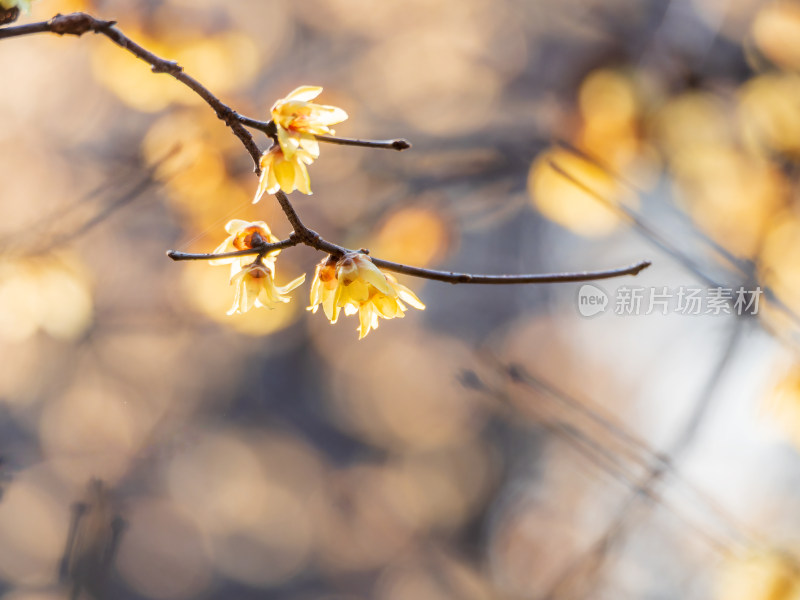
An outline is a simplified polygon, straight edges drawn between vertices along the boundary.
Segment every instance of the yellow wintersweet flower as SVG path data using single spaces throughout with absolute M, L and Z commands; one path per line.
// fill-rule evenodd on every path
M 319 157 L 319 145 L 314 135 L 334 135 L 334 131 L 329 126 L 346 120 L 348 116 L 346 112 L 338 107 L 316 104 L 311 101 L 321 93 L 323 88 L 315 86 L 301 86 L 292 91 L 288 96 L 275 102 L 271 110 L 271 118 L 276 125 L 278 140 L 284 155 L 288 158 L 292 158 L 297 151 L 305 151 L 315 158 Z
M 393 275 L 385 273 L 386 280 L 397 296 L 388 296 L 374 290 L 371 291 L 369 298 L 366 302 L 362 302 L 357 308 L 359 316 L 359 339 L 364 338 L 371 329 L 377 329 L 379 317 L 390 319 L 397 317 L 402 318 L 407 308 L 402 301 L 404 301 L 417 309 L 424 310 L 425 306 L 411 290 L 399 283 Z M 353 314 L 357 311 L 353 304 L 344 306 L 345 314 Z
M 334 304 L 334 298 L 337 287 L 336 268 L 337 261 L 333 256 L 329 256 L 317 265 L 311 289 L 309 310 L 316 313 L 321 304 L 325 314 L 332 324 L 338 320 L 339 307 Z
M 226 224 L 225 229 L 229 236 L 214 250 L 214 254 L 219 254 L 255 248 L 265 243 L 275 243 L 281 240 L 272 234 L 267 224 L 262 221 L 250 222 L 238 219 L 233 219 Z M 213 265 L 231 264 L 231 273 L 232 277 L 242 269 L 242 260 L 251 260 L 247 256 L 213 259 L 208 262 Z M 275 258 L 281 250 L 275 250 L 263 257 L 269 265 L 274 267 Z
M 296 150 L 290 159 L 282 151 L 280 145 L 273 145 L 270 149 L 263 153 L 259 163 L 262 170 L 257 191 L 254 198 L 253 203 L 257 203 L 265 192 L 273 194 L 281 188 L 284 192 L 289 193 L 296 189 L 305 194 L 311 195 L 310 180 L 306 166 L 312 163 L 315 157 L 303 149 Z
M 359 339 L 364 338 L 370 330 L 378 327 L 380 317 L 388 319 L 403 317 L 407 308 L 403 301 L 420 310 L 426 307 L 411 290 L 399 283 L 393 275 L 382 272 L 364 253 L 348 253 L 337 261 L 330 257 L 318 265 L 311 291 L 311 296 L 309 309 L 316 312 L 320 304 L 331 323 L 335 323 L 342 307 L 346 315 L 359 314 Z
M 245 266 L 231 278 L 231 284 L 237 286 L 233 305 L 228 312 L 229 316 L 235 313 L 243 314 L 254 307 L 260 307 L 273 308 L 275 304 L 289 302 L 291 298 L 286 295 L 305 281 L 305 273 L 285 286 L 276 286 L 273 277 L 273 268 L 265 264 L 258 258 L 255 262 Z

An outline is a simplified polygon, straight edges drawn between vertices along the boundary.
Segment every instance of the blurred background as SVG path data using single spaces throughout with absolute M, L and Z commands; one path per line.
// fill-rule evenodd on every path
M 334 325 L 306 311 L 308 282 L 281 308 L 227 317 L 233 298 L 228 267 L 169 262 L 164 251 L 210 252 L 224 239 L 228 219 L 265 220 L 281 238 L 291 231 L 273 198 L 250 204 L 257 183 L 247 151 L 197 96 L 101 37 L 28 36 L 0 41 L 0 595 L 4 600 L 249 598 L 419 600 L 468 599 L 660 599 L 788 600 L 800 598 L 800 460 L 800 363 L 796 362 L 800 300 L 800 3 L 704 0 L 303 0 L 40 0 L 21 24 L 76 10 L 115 20 L 126 34 L 160 56 L 174 60 L 240 113 L 266 120 L 272 103 L 299 85 L 322 85 L 320 102 L 345 108 L 351 118 L 336 128 L 340 136 L 411 139 L 406 153 L 326 145 L 310 171 L 314 196 L 291 195 L 306 223 L 332 241 L 408 264 L 476 273 L 530 273 L 610 268 L 649 258 L 654 265 L 638 277 L 601 282 L 610 309 L 590 319 L 578 314 L 578 285 L 474 287 L 404 279 L 426 305 L 358 340 L 353 316 Z M 675 309 L 617 315 L 613 303 L 623 288 L 762 288 L 758 315 L 680 314 Z M 278 284 L 312 270 L 320 254 L 294 247 L 278 259 Z

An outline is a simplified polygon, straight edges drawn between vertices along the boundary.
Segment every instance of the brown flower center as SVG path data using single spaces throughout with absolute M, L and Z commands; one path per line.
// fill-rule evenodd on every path
M 319 274 L 319 280 L 324 283 L 332 282 L 336 277 L 335 268 L 331 266 L 321 266 Z
M 268 235 L 260 226 L 250 226 L 237 233 L 233 241 L 234 247 L 239 250 L 251 249 L 267 242 Z

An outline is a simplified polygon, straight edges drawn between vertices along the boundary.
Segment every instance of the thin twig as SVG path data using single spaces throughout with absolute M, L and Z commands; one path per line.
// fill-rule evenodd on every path
M 494 275 L 486 275 L 450 272 L 425 269 L 373 258 L 372 261 L 375 265 L 384 269 L 421 278 L 445 282 L 453 284 L 535 284 L 577 282 L 588 281 L 612 278 L 628 275 L 636 275 L 641 271 L 651 265 L 651 261 L 641 261 L 630 266 L 606 270 L 548 274 Z
M 229 258 L 253 255 L 257 254 L 263 256 L 275 251 L 290 247 L 295 246 L 301 243 L 300 239 L 293 235 L 289 238 L 275 243 L 262 244 L 249 249 L 213 254 L 215 253 L 188 253 L 172 250 L 168 250 L 166 253 L 168 257 L 175 261 L 200 260 L 210 260 L 224 258 Z
M 39 22 L 28 24 L 9 27 L 0 29 L 0 39 L 8 38 L 44 32 L 52 32 L 48 22 Z M 106 22 L 112 24 L 114 22 Z
M 411 148 L 411 143 L 407 140 L 402 138 L 391 140 L 365 140 L 349 138 L 345 138 L 321 135 L 315 135 L 316 139 L 323 142 L 341 145 L 358 146 L 363 147 L 385 149 L 391 149 L 401 151 Z
M 403 138 L 388 140 L 369 140 L 350 138 L 345 138 L 336 136 L 317 135 L 313 136 L 319 141 L 332 144 L 365 147 L 379 149 L 390 149 L 400 151 L 411 148 L 412 144 L 407 140 Z M 277 141 L 277 128 L 274 121 L 263 121 L 247 117 L 242 115 L 238 115 L 239 122 L 248 127 L 262 132 L 268 137 Z
M 268 137 L 277 143 L 277 128 L 275 124 L 272 120 L 268 121 L 263 121 L 247 117 L 242 115 L 238 115 L 238 121 L 247 127 L 261 131 Z

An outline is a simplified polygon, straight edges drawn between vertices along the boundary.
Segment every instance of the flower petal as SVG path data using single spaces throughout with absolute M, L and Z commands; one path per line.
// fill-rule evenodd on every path
M 364 280 L 373 286 L 382 293 L 388 296 L 396 296 L 397 293 L 388 281 L 383 273 L 378 267 L 374 265 L 369 257 L 363 254 L 358 254 L 354 259 L 358 269 L 358 277 Z
M 400 284 L 396 284 L 395 287 L 400 298 L 402 300 L 406 302 L 415 308 L 421 310 L 425 310 L 426 307 L 424 303 L 422 303 L 415 293 L 408 288 Z
M 280 187 L 284 192 L 289 193 L 295 189 L 295 167 L 293 161 L 281 160 L 275 163 L 273 171 L 276 180 Z
M 319 143 L 313 135 L 303 134 L 300 138 L 299 143 L 301 148 L 307 152 L 311 156 L 309 157 L 318 158 L 320 152 L 319 147 Z
M 262 222 L 257 222 L 253 223 L 240 219 L 232 219 L 225 225 L 225 229 L 227 233 L 232 235 L 237 233 L 253 225 L 266 226 L 266 224 Z
M 278 125 L 276 126 L 278 140 L 280 147 L 285 157 L 289 159 L 293 158 L 294 154 L 297 150 L 300 144 L 300 141 L 289 133 L 284 127 Z
M 316 314 L 319 306 L 323 301 L 323 284 L 320 279 L 321 266 L 319 263 L 316 267 L 310 290 L 310 295 L 309 306 L 306 308 Z
M 403 305 L 395 298 L 385 296 L 381 296 L 374 299 L 373 303 L 377 311 L 385 318 L 390 319 L 398 317 L 403 317 Z
M 235 247 L 233 245 L 233 236 L 230 236 L 218 246 L 214 249 L 213 254 L 220 254 L 230 252 L 235 250 Z M 222 258 L 218 259 L 214 259 L 207 261 L 211 265 L 216 265 L 227 264 L 233 261 L 235 258 Z
M 348 114 L 343 109 L 333 106 L 321 105 L 317 107 L 320 109 L 315 115 L 315 121 L 321 125 L 328 126 L 342 122 L 348 119 Z
M 284 295 L 293 290 L 302 284 L 305 280 L 305 272 L 298 277 L 287 284 L 283 286 L 277 288 L 280 294 Z
M 259 163 L 262 170 L 257 190 L 252 203 L 257 203 L 261 198 L 265 192 L 271 193 L 275 193 L 279 188 L 274 176 L 274 164 L 278 149 L 272 148 L 263 153 Z
M 301 162 L 294 162 L 295 177 L 294 182 L 297 189 L 302 193 L 308 195 L 312 195 L 312 192 L 310 188 L 310 179 L 306 165 Z
M 344 306 L 348 304 L 347 299 L 346 291 L 346 287 L 340 279 L 338 284 L 335 290 L 333 298 L 333 305 L 334 313 L 338 315 L 338 308 Z
M 234 301 L 232 307 L 227 311 L 227 315 L 232 315 L 239 312 L 240 301 L 241 293 L 241 288 L 237 283 L 235 291 Z
M 371 329 L 377 329 L 379 324 L 378 315 L 374 308 L 371 304 L 364 304 L 359 311 L 359 340 L 363 339 L 368 334 Z
M 310 101 L 317 97 L 323 90 L 323 88 L 318 86 L 300 86 L 288 94 L 283 100 L 286 101 L 301 101 L 305 102 Z
M 260 293 L 263 283 L 264 277 L 255 278 L 248 271 L 241 283 L 240 286 L 242 290 L 242 297 L 240 307 L 240 312 L 247 312 L 253 307 Z
M 242 259 L 251 257 L 237 257 L 231 259 L 230 269 L 230 273 L 231 279 L 239 272 L 242 270 Z
M 334 301 L 335 297 L 332 293 L 324 299 L 322 304 L 324 312 L 329 321 L 333 324 L 337 322 L 340 310 L 340 307 L 336 306 Z
M 273 164 L 269 170 L 267 174 L 267 183 L 266 192 L 272 194 L 276 193 L 280 189 L 280 185 L 277 179 L 275 169 Z

